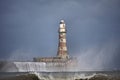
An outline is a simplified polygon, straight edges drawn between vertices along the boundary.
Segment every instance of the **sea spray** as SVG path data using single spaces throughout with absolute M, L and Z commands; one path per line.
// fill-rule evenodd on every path
M 40 80 L 57 80 L 50 74 L 46 74 L 46 75 L 39 72 L 29 72 L 29 74 L 35 74 L 39 79 Z
M 42 62 L 1 62 L 0 65 L 1 65 L 0 68 L 0 72 L 25 72 L 38 71 L 46 71 L 46 63 Z
M 30 72 L 30 74 L 34 74 L 41 80 L 72 80 L 81 79 L 85 80 L 83 79 L 87 80 L 86 79 L 88 80 L 96 76 L 108 76 L 106 74 L 102 74 L 98 73 L 100 74 L 94 73 L 89 74 L 87 73 L 79 73 L 75 72 L 77 73 L 67 72 L 42 72 L 44 73 L 38 72 Z
M 19 72 L 25 72 L 38 71 L 46 71 L 46 64 L 43 62 L 14 62 L 14 63 L 16 66 Z
M 29 74 L 35 74 L 39 79 L 43 79 L 43 80 L 45 79 L 40 76 L 41 74 L 37 72 L 29 72 Z
M 43 62 L 16 62 L 12 61 L 14 62 L 4 62 L 0 63 L 2 65 L 2 69 L 1 67 L 0 72 L 63 72 L 64 70 L 64 72 L 68 71 L 66 72 L 70 71 L 71 72 L 78 71 L 77 68 L 78 67 L 62 67 L 51 65 L 54 64 L 54 63 L 51 64 Z
M 92 75 L 87 75 L 84 73 L 80 74 L 78 74 L 74 75 L 74 79 L 89 79 L 95 76 L 96 75 L 98 75 L 96 73 L 90 74 Z

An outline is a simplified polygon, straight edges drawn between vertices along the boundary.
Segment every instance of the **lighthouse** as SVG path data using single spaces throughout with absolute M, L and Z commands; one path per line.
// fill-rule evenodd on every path
M 66 28 L 66 24 L 65 24 L 64 20 L 61 20 L 59 24 L 58 33 L 58 46 L 57 55 L 54 57 L 37 57 L 33 58 L 33 61 L 38 62 L 44 62 L 48 64 L 48 63 L 56 65 L 56 64 L 61 65 L 68 63 L 75 60 L 74 59 L 73 57 L 69 57 L 67 46 L 66 34 L 67 32 Z
M 68 53 L 67 46 L 66 41 L 67 43 L 66 38 L 66 34 L 67 30 L 66 32 L 66 26 L 64 20 L 61 20 L 59 25 L 58 34 L 59 32 L 59 37 L 58 48 L 57 57 L 59 57 L 63 59 L 68 59 L 69 58 Z

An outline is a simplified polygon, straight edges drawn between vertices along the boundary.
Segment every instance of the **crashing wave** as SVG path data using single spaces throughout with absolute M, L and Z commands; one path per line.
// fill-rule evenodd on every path
M 0 72 L 26 72 L 39 71 L 46 71 L 46 63 L 42 62 L 2 62 L 4 63 L 0 63 L 2 66 L 0 69 Z
M 63 72 L 54 73 L 50 72 L 52 73 L 44 73 L 34 72 L 30 72 L 30 74 L 34 74 L 41 80 L 89 80 L 95 77 L 105 77 L 103 76 L 107 77 L 107 75 L 106 74 L 102 74 L 98 73 L 100 74 L 93 73 L 88 75 L 87 73 L 71 73 L 73 74 L 69 73 L 63 73 L 65 72 L 61 73 Z

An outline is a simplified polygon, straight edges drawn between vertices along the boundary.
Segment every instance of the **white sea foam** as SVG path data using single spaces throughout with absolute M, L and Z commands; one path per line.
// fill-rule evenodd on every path
M 42 62 L 3 62 L 2 66 L 3 66 L 0 70 L 0 71 L 5 72 L 31 72 L 39 71 L 43 72 L 41 71 L 46 71 L 46 63 Z
M 73 71 L 71 72 L 76 71 L 78 71 L 77 68 L 72 68 L 74 67 L 70 68 L 72 67 L 68 68 L 70 67 L 64 67 L 54 66 L 54 63 L 50 63 L 40 62 L 5 62 L 1 65 L 3 66 L 2 70 L 1 68 L 0 71 L 5 72 L 60 72 Z
M 95 76 L 96 74 L 96 73 L 89 75 L 87 75 L 84 73 L 80 74 L 75 75 L 75 77 L 73 78 L 78 79 L 89 79 Z
M 18 70 L 18 72 L 25 72 L 38 71 L 46 71 L 46 63 L 42 62 L 14 62 L 14 63 L 16 66 Z
M 85 73 L 73 73 L 75 74 L 67 73 L 61 73 L 63 72 L 59 73 L 41 73 L 37 72 L 33 72 L 29 74 L 34 74 L 41 80 L 41 79 L 46 80 L 74 80 L 79 79 L 77 80 L 81 79 L 86 80 L 87 79 L 88 80 L 93 77 L 96 76 L 108 76 L 105 74 L 99 74 L 93 73 L 88 75 Z

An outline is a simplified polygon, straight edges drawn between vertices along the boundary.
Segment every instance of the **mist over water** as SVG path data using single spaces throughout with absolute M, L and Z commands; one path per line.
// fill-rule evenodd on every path
M 119 70 L 119 68 L 117 69 L 113 64 L 116 57 L 119 53 L 117 51 L 120 49 L 118 48 L 120 44 L 117 43 L 119 42 L 112 40 L 109 41 L 100 46 L 91 46 L 85 49 L 81 49 L 79 53 L 76 54 L 78 55 L 76 55 L 78 59 L 79 64 L 79 68 L 77 68 L 83 71 L 86 71 L 89 70 L 87 71 L 91 70 L 89 71 L 100 70 Z

